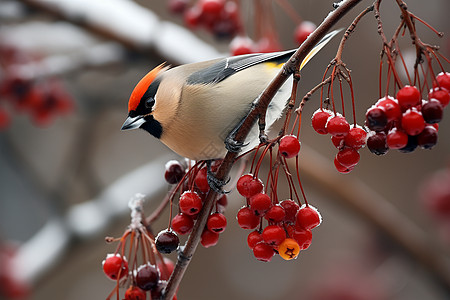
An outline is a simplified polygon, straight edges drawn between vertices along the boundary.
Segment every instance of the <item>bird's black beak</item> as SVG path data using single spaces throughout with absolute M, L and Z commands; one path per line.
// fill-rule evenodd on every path
M 121 130 L 127 130 L 139 128 L 142 124 L 146 122 L 146 121 L 144 118 L 144 116 L 131 117 L 129 116 L 125 121 L 123 125 L 122 126 Z

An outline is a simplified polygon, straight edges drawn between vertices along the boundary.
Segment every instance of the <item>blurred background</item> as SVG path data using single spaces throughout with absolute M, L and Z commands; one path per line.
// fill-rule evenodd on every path
M 148 194 L 146 212 L 150 214 L 170 187 L 163 181 L 164 165 L 169 159 L 181 159 L 144 131 L 121 132 L 120 128 L 127 115 L 127 99 L 139 79 L 154 67 L 164 61 L 174 65 L 230 55 L 230 43 L 237 30 L 227 22 L 208 29 L 198 24 L 188 12 L 180 13 L 177 1 L 111 0 L 105 1 L 71 0 L 1 0 L 0 5 L 0 177 L 0 299 L 105 299 L 115 285 L 102 274 L 101 262 L 106 254 L 114 251 L 116 246 L 105 243 L 104 236 L 121 236 L 129 222 L 128 200 L 136 193 Z M 408 154 L 391 151 L 379 158 L 363 148 L 360 162 L 350 174 L 341 175 L 334 169 L 333 161 L 336 151 L 327 136 L 318 135 L 310 126 L 309 117 L 319 106 L 319 98 L 316 94 L 307 105 L 301 135 L 302 177 L 308 200 L 323 213 L 324 223 L 314 231 L 312 246 L 295 261 L 287 262 L 276 256 L 271 263 L 258 263 L 246 245 L 247 232 L 239 228 L 234 215 L 245 202 L 235 191 L 230 194 L 226 214 L 230 223 L 217 246 L 207 249 L 199 247 L 182 281 L 178 295 L 178 299 L 309 299 L 316 300 L 347 299 L 351 300 L 418 299 L 440 300 L 450 298 L 450 208 L 450 118 L 446 112 L 439 128 L 439 143 L 431 150 L 418 149 Z M 332 8 L 333 1 L 262 1 L 241 1 L 238 12 L 247 36 L 262 50 L 290 49 L 298 46 L 293 32 L 304 20 L 319 24 Z M 355 92 L 358 123 L 362 125 L 365 111 L 378 100 L 378 80 L 381 43 L 373 14 L 369 14 L 360 23 L 344 50 L 343 59 L 351 71 Z M 407 0 L 408 9 L 439 31 L 447 33 L 442 39 L 417 21 L 418 32 L 423 42 L 440 45 L 440 54 L 450 57 L 449 20 L 450 3 L 446 0 Z M 336 38 L 304 68 L 298 94 L 300 98 L 319 82 L 327 65 L 334 56 L 340 39 Z M 388 38 L 398 25 L 400 13 L 392 1 L 383 1 L 381 14 Z M 337 25 L 345 28 L 371 1 L 363 1 Z M 402 49 L 406 61 L 414 61 L 414 48 L 406 41 Z M 164 214 L 154 226 L 155 232 L 167 227 L 168 214 Z

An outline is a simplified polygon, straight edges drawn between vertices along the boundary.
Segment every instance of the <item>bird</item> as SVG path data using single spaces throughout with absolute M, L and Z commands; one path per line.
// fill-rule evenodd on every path
M 245 118 L 264 90 L 297 49 L 268 53 L 256 53 L 216 59 L 182 65 L 171 68 L 164 63 L 156 67 L 145 75 L 137 84 L 131 94 L 128 103 L 128 116 L 121 129 L 126 130 L 141 128 L 160 140 L 164 144 L 180 156 L 197 161 L 203 160 L 210 161 L 223 158 L 228 150 L 234 147 L 226 147 L 226 143 Z M 267 110 L 266 117 L 266 130 L 281 116 L 288 102 L 293 81 L 287 80 L 274 96 Z M 336 30 L 329 33 L 314 47 L 301 64 L 301 68 L 340 31 Z M 234 151 L 250 149 L 259 143 L 259 130 L 255 124 L 243 145 Z

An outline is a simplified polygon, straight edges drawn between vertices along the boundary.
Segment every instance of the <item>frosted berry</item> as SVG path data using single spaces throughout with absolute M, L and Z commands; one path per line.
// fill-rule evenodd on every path
M 343 174 L 346 174 L 350 172 L 354 169 L 354 166 L 350 167 L 345 166 L 340 163 L 337 158 L 336 156 L 334 159 L 334 164 L 337 171 Z
M 217 18 L 224 8 L 225 2 L 224 0 L 201 0 L 197 3 L 200 7 L 203 14 L 213 16 Z
M 283 221 L 286 215 L 285 210 L 281 205 L 277 204 L 278 205 L 273 205 L 266 213 L 264 217 L 266 219 L 270 222 L 278 223 Z
M 359 127 L 352 127 L 349 131 L 347 135 L 345 136 L 344 141 L 345 145 L 351 147 L 355 149 L 358 149 L 364 146 L 366 142 L 367 135 L 366 131 Z
M 449 104 L 450 100 L 450 94 L 448 90 L 444 88 L 440 87 L 437 87 L 430 90 L 428 95 L 428 99 L 435 99 L 439 101 L 443 107 L 445 107 Z
M 297 258 L 297 257 L 301 250 L 299 245 L 295 239 L 290 238 L 286 238 L 279 246 L 278 248 L 278 252 L 281 257 L 286 260 L 291 260 Z
M 424 149 L 430 149 L 436 145 L 438 140 L 438 133 L 436 129 L 432 126 L 426 126 L 422 132 L 417 136 L 417 145 Z
M 297 156 L 300 150 L 300 142 L 296 136 L 292 135 L 285 135 L 287 136 L 283 136 L 280 140 L 279 146 L 279 150 L 282 155 L 287 158 L 291 158 Z
M 414 136 L 419 134 L 425 127 L 425 122 L 423 117 L 421 113 L 415 110 L 409 110 L 404 113 L 402 118 L 401 125 L 404 131 L 409 135 Z
M 383 132 L 373 132 L 373 134 L 370 134 L 367 140 L 367 146 L 369 150 L 373 153 L 377 155 L 383 155 L 387 153 L 389 149 L 387 145 L 386 134 Z
M 164 256 L 163 261 L 159 261 L 157 264 L 157 267 L 160 273 L 160 280 L 168 280 L 173 271 L 175 267 L 175 266 L 174 262 L 170 259 Z
M 250 201 L 250 208 L 258 215 L 264 215 L 267 210 L 271 207 L 272 203 L 270 198 L 267 194 L 263 193 L 258 193 L 250 198 L 249 203 Z
M 391 149 L 400 149 L 406 146 L 408 142 L 408 135 L 404 132 L 395 128 L 388 133 L 386 138 L 388 147 Z
M 214 213 L 209 216 L 207 222 L 207 226 L 208 230 L 209 230 L 216 233 L 221 233 L 226 230 L 225 229 L 227 225 L 227 221 L 225 216 L 223 214 L 219 213 Z
M 167 254 L 171 253 L 178 248 L 179 244 L 179 239 L 178 237 L 173 231 L 163 230 L 157 236 L 155 240 L 156 247 L 159 252 Z
M 263 188 L 263 184 L 258 178 L 254 178 L 253 175 L 249 174 L 245 174 L 240 177 L 236 185 L 236 187 L 239 193 L 244 197 L 249 198 L 258 193 L 262 192 Z
M 343 149 L 339 150 L 339 151 L 336 156 L 337 161 L 342 165 L 346 167 L 352 167 L 356 165 L 359 161 L 360 157 L 358 151 L 353 148 L 349 147 L 344 147 Z
M 315 131 L 320 134 L 327 134 L 328 132 L 326 128 L 327 120 L 331 117 L 331 113 L 329 111 L 325 110 L 317 109 L 314 113 L 312 117 L 312 125 Z
M 141 265 L 137 270 L 135 277 L 136 283 L 139 288 L 145 291 L 147 291 L 151 289 L 156 286 L 159 280 L 159 273 L 157 269 L 153 266 L 149 264 L 144 264 L 146 265 Z
M 123 258 L 118 254 L 108 254 L 106 258 L 102 263 L 103 270 L 106 276 L 111 279 L 114 280 L 120 279 L 127 275 L 128 275 L 128 264 L 125 258 Z
M 253 249 L 258 243 L 263 242 L 263 238 L 261 234 L 257 230 L 253 231 L 247 236 L 247 243 L 250 249 Z
M 194 179 L 195 184 L 196 186 L 200 191 L 201 192 L 205 193 L 208 192 L 210 187 L 209 186 L 207 178 L 207 168 L 201 168 L 197 173 Z
M 436 76 L 436 80 L 439 86 L 443 88 L 447 89 L 447 91 L 450 91 L 450 73 L 448 72 L 441 72 Z
M 167 162 L 165 166 L 165 172 L 164 176 L 166 181 L 170 184 L 175 184 L 181 181 L 185 173 L 184 167 L 177 161 L 176 160 L 172 160 L 168 162 Z
M 294 226 L 289 226 L 287 229 L 289 237 L 290 237 L 296 240 L 299 245 L 300 249 L 301 250 L 305 250 L 311 245 L 312 241 L 312 234 L 311 230 L 299 228 L 297 228 Z
M 255 45 L 253 41 L 249 37 L 245 36 L 237 36 L 235 37 L 234 37 L 230 44 L 230 49 L 231 55 L 235 56 L 240 55 L 249 54 L 254 52 Z
M 320 224 L 322 220 L 321 216 L 317 209 L 310 205 L 306 206 L 301 207 L 297 214 L 296 219 L 296 228 L 307 229 L 312 229 L 320 225 Z
M 177 234 L 184 235 L 188 233 L 192 230 L 194 223 L 193 219 L 190 216 L 183 213 L 179 213 L 173 218 L 171 223 L 171 227 Z
M 294 35 L 295 40 L 298 44 L 299 45 L 303 43 L 312 32 L 316 29 L 316 25 L 313 23 L 309 21 L 303 21 L 299 24 L 298 24 L 295 30 Z
M 420 104 L 422 98 L 420 93 L 416 86 L 412 86 L 406 85 L 398 91 L 396 97 L 401 108 L 405 110 L 406 109 L 417 105 Z
M 389 122 L 395 121 L 400 119 L 402 115 L 401 107 L 395 99 L 389 96 L 382 98 L 378 100 L 375 106 L 380 108 L 384 111 L 388 121 Z
M 334 136 L 343 136 L 347 135 L 350 129 L 350 126 L 346 119 L 342 116 L 337 115 L 329 119 L 326 125 L 326 130 L 327 128 L 328 133 Z
M 286 233 L 284 229 L 281 226 L 277 225 L 270 225 L 266 227 L 265 227 L 262 233 L 262 236 L 265 243 L 272 246 L 276 246 L 280 245 L 282 241 L 286 238 Z
M 266 262 L 270 262 L 275 253 L 272 247 L 271 246 L 264 243 L 258 243 L 253 249 L 253 253 L 256 259 L 262 261 Z
M 207 229 L 206 229 L 202 232 L 201 239 L 201 243 L 203 247 L 208 248 L 214 246 L 218 243 L 219 238 L 219 234 L 215 232 L 210 231 Z
M 438 123 L 441 121 L 443 114 L 443 108 L 441 104 L 442 103 L 436 100 L 432 99 L 431 100 L 424 104 L 421 109 L 422 115 L 426 123 L 431 124 Z
M 344 138 L 346 137 L 340 136 L 331 136 L 331 140 L 334 146 L 338 149 L 342 148 L 344 145 Z
M 378 107 L 371 107 L 366 113 L 366 124 L 369 129 L 376 131 L 383 131 L 386 127 L 388 123 L 388 119 L 383 109 Z
M 146 295 L 145 291 L 144 291 L 139 288 L 135 286 L 131 286 L 126 290 L 125 295 L 125 300 L 146 300 Z
M 290 199 L 288 199 L 281 202 L 280 201 L 280 205 L 284 208 L 285 212 L 284 222 L 293 224 L 295 222 L 295 218 L 298 211 L 300 207 L 299 206 L 296 202 Z
M 256 215 L 255 215 L 254 211 L 248 207 L 243 207 L 238 211 L 237 215 L 237 219 L 239 226 L 243 229 L 254 229 L 258 226 L 260 222 L 260 217 Z
M 202 207 L 202 201 L 199 195 L 195 192 L 189 191 L 185 191 L 181 196 L 179 200 L 179 205 L 180 211 L 186 214 L 191 216 L 196 214 L 199 212 Z

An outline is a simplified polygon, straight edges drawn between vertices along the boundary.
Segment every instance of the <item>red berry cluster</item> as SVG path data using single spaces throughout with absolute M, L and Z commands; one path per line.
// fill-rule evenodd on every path
M 179 242 L 177 235 L 185 235 L 191 232 L 198 215 L 203 206 L 204 200 L 210 188 L 207 179 L 207 166 L 199 167 L 195 166 L 189 169 L 188 174 L 185 167 L 177 161 L 171 161 L 166 164 L 165 177 L 168 183 L 180 185 L 176 188 L 181 192 L 178 203 L 179 212 L 172 218 L 170 225 L 170 230 L 164 230 L 156 237 L 156 245 L 159 251 L 163 253 L 170 253 L 178 248 Z M 205 227 L 201 236 L 201 244 L 206 248 L 216 245 L 219 238 L 219 234 L 225 230 L 227 223 L 224 213 L 227 202 L 227 195 L 222 195 L 217 199 L 216 206 L 216 210 L 209 216 Z M 192 180 L 183 180 L 187 173 Z M 218 163 L 212 165 L 212 170 L 216 170 Z
M 6 102 L 7 100 L 12 106 L 14 111 L 19 112 L 26 112 L 30 114 L 34 123 L 39 126 L 44 126 L 49 124 L 55 116 L 59 114 L 64 115 L 70 113 L 74 109 L 73 99 L 65 89 L 60 81 L 56 78 L 50 79 L 33 80 L 32 78 L 25 78 L 17 74 L 13 69 L 19 65 L 33 62 L 34 58 L 12 47 L 0 46 L 0 64 L 5 71 L 5 75 L 0 82 L 0 101 Z M 9 111 L 4 106 L 0 106 L 0 130 L 6 128 L 10 123 L 11 119 Z
M 398 149 L 400 152 L 407 153 L 414 151 L 418 146 L 424 149 L 430 149 L 437 144 L 438 136 L 438 124 L 441 120 L 443 116 L 443 109 L 447 106 L 450 101 L 450 73 L 440 73 L 436 78 L 436 85 L 429 91 L 427 100 L 423 100 L 420 90 L 415 86 L 406 85 L 397 92 L 396 99 L 389 96 L 384 97 L 378 100 L 376 104 L 367 110 L 366 115 L 366 125 L 371 131 L 367 140 L 367 146 L 371 152 L 380 155 L 387 153 L 389 149 Z
M 183 15 L 185 23 L 188 27 L 194 29 L 200 27 L 204 28 L 218 38 L 230 38 L 236 35 L 241 29 L 241 23 L 238 6 L 235 1 L 219 0 L 198 0 L 193 6 L 189 6 L 190 1 L 184 0 L 169 0 L 168 3 L 169 10 L 174 13 Z
M 239 193 L 246 198 L 247 204 L 240 209 L 237 214 L 237 220 L 240 227 L 244 229 L 254 230 L 247 236 L 247 243 L 257 260 L 269 262 L 275 254 L 279 254 L 283 259 L 288 260 L 296 258 L 301 250 L 307 249 L 311 243 L 312 236 L 311 229 L 317 227 L 321 222 L 321 217 L 317 210 L 310 205 L 304 205 L 301 207 L 294 201 L 290 199 L 279 202 L 264 192 L 264 186 L 261 180 L 251 174 L 245 174 L 240 177 L 236 186 Z M 268 223 L 265 227 L 263 223 Z
M 330 134 L 333 145 L 339 150 L 335 157 L 334 164 L 337 170 L 342 173 L 348 173 L 353 170 L 359 161 L 360 156 L 358 151 L 366 144 L 367 132 L 359 126 L 355 124 L 350 126 L 345 117 L 337 113 L 334 113 L 326 109 L 318 109 L 313 113 L 312 120 L 312 126 L 316 132 L 323 135 Z

